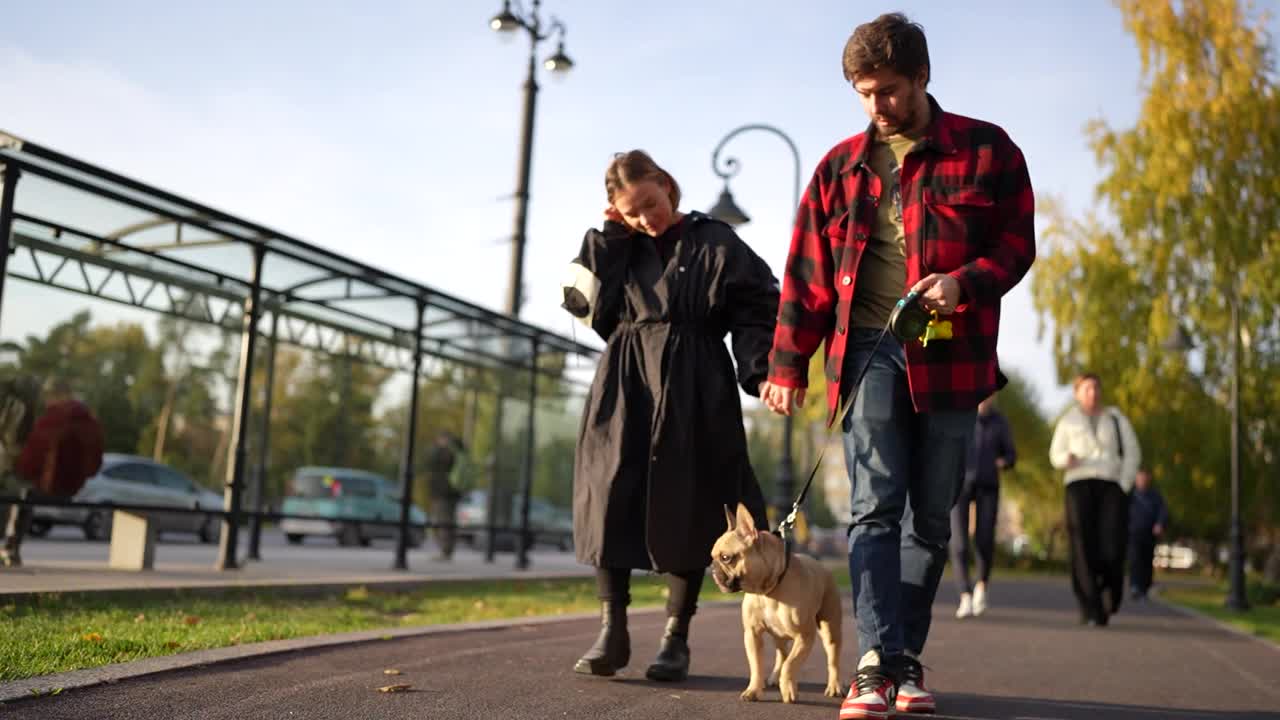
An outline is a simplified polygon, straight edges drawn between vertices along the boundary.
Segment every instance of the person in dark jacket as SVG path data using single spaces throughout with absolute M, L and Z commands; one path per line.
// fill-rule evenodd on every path
M 451 560 L 454 551 L 456 532 L 456 507 L 460 492 L 450 484 L 450 474 L 457 460 L 457 454 L 461 447 L 461 441 L 450 432 L 444 431 L 439 434 L 427 460 L 429 504 L 428 509 L 431 522 L 436 525 L 435 532 L 439 553 L 435 559 L 447 562 Z
M 675 179 L 640 150 L 617 154 L 606 171 L 607 206 L 603 228 L 588 230 L 564 288 L 564 307 L 607 341 L 586 400 L 576 451 L 573 506 L 574 540 L 578 561 L 595 566 L 603 613 L 601 635 L 574 667 L 578 673 L 609 676 L 628 664 L 631 648 L 625 620 L 632 569 L 666 572 L 669 587 L 668 618 L 658 655 L 645 674 L 651 680 L 674 681 L 686 679 L 689 665 L 688 632 L 713 543 L 724 530 L 725 507 L 745 503 L 760 527 L 768 527 L 763 495 L 748 459 L 739 388 L 756 397 L 765 379 L 780 291 L 769 267 L 726 224 L 701 213 L 679 211 L 680 191 Z
M 1164 534 L 1169 522 L 1168 508 L 1162 495 L 1153 485 L 1150 470 L 1143 468 L 1136 474 L 1134 487 L 1130 495 L 1129 510 L 1129 543 L 1128 551 L 1130 571 L 1130 597 L 1135 600 L 1145 599 L 1152 584 L 1154 549 L 1157 542 Z
M 956 584 L 960 594 L 960 604 L 956 613 L 957 618 L 982 615 L 987 608 L 987 592 L 993 561 L 999 498 L 999 473 L 1013 466 L 1016 458 L 1016 452 L 1007 420 L 995 409 L 995 396 L 991 395 L 979 404 L 973 439 L 969 449 L 962 488 L 951 514 L 952 529 L 950 547 Z M 975 585 L 971 580 L 968 561 L 971 505 L 974 518 L 973 546 L 975 550 L 978 580 Z

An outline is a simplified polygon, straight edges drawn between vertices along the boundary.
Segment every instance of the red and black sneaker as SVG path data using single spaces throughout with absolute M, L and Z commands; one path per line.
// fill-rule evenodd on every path
M 884 667 L 877 651 L 871 650 L 864 655 L 854 678 L 851 682 L 848 694 L 841 706 L 839 716 L 841 720 L 884 720 L 889 717 L 896 694 L 896 684 L 888 668 Z
M 897 663 L 896 674 L 899 683 L 897 693 L 895 707 L 899 713 L 933 713 L 936 709 L 936 701 L 934 695 L 926 689 L 924 681 L 924 671 L 923 667 L 917 658 L 904 654 Z

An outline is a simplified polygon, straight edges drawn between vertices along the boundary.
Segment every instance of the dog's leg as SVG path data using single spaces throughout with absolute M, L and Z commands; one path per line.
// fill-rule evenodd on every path
M 779 684 L 783 703 L 793 703 L 797 700 L 798 693 L 796 675 L 815 643 L 815 633 L 811 628 L 809 631 L 793 639 L 790 652 L 782 665 Z
M 767 684 L 768 687 L 777 687 L 780 681 L 781 669 L 787 655 L 790 651 L 790 644 L 789 639 L 779 635 L 774 636 L 776 649 L 775 652 L 775 662 Z
M 748 687 L 741 693 L 740 698 L 745 701 L 757 701 L 762 699 L 764 687 L 764 672 L 763 668 L 764 640 L 763 634 L 746 627 L 744 631 L 744 645 L 749 666 L 750 676 Z
M 828 586 L 818 618 L 818 631 L 822 641 L 827 659 L 828 681 L 824 693 L 827 697 L 841 697 L 844 691 L 841 684 L 840 659 L 842 640 L 842 608 L 840 596 L 832 581 Z

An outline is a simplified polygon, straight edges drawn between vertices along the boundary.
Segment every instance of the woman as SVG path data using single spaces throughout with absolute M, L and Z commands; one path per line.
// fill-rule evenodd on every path
M 608 203 L 602 230 L 588 230 L 565 291 L 564 307 L 607 340 L 586 404 L 576 451 L 574 490 L 574 536 L 578 560 L 595 566 L 603 612 L 600 638 L 574 666 L 578 673 L 609 676 L 628 664 L 631 649 L 625 620 L 632 569 L 667 572 L 669 617 L 657 657 L 645 674 L 652 680 L 677 681 L 688 677 L 688 631 L 712 545 L 724 529 L 724 507 L 744 502 L 762 527 L 768 527 L 762 494 L 748 460 L 738 386 L 755 397 L 765 379 L 778 305 L 778 285 L 767 265 L 725 224 L 698 212 L 679 212 L 680 190 L 675 180 L 642 151 L 616 154 L 605 174 Z M 732 335 L 732 360 L 723 338 Z
M 1076 403 L 1059 419 L 1051 442 L 1050 461 L 1055 468 L 1064 470 L 1066 519 L 1070 542 L 1072 585 L 1079 604 L 1081 622 L 1093 625 L 1107 625 L 1109 615 L 1118 611 L 1123 597 L 1124 563 L 1127 542 L 1128 496 L 1141 460 L 1141 452 L 1137 438 L 1129 421 L 1118 409 L 1101 405 L 1101 381 L 1096 374 L 1086 373 L 1074 380 Z

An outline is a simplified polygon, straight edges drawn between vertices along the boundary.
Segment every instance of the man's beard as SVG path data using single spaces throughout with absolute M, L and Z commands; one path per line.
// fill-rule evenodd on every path
M 899 120 L 890 125 L 877 129 L 881 137 L 887 137 L 901 134 L 909 131 L 915 128 L 918 122 L 921 112 L 918 107 L 913 107 Z

